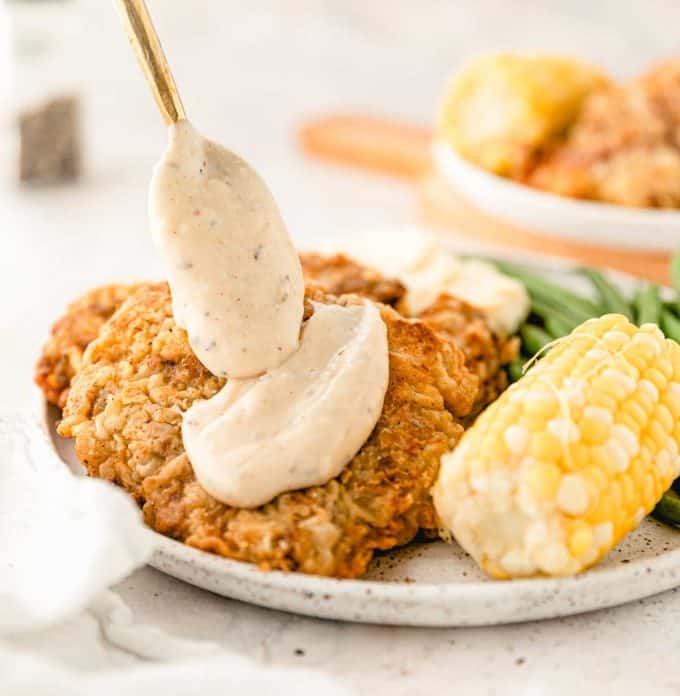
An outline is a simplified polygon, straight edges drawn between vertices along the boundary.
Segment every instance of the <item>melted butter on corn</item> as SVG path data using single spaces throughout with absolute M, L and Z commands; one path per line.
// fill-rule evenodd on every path
M 584 323 L 556 345 L 478 418 L 453 452 L 443 457 L 439 477 L 432 494 L 445 536 L 453 536 L 493 577 L 506 578 L 539 575 L 567 575 L 577 573 L 598 561 L 649 513 L 680 472 L 680 345 L 666 339 L 656 325 L 633 326 L 624 316 L 611 314 Z

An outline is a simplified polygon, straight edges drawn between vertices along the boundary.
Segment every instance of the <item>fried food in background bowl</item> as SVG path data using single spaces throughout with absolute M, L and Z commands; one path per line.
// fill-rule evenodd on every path
M 494 54 L 477 58 L 459 72 L 445 92 L 437 122 L 436 141 L 471 163 L 489 172 L 535 188 L 563 196 L 636 208 L 677 209 L 680 204 L 680 58 L 665 61 L 641 76 L 623 84 L 612 83 L 597 68 L 566 58 L 512 54 Z
M 576 116 L 588 95 L 608 85 L 610 81 L 600 70 L 587 64 L 566 57 L 501 53 L 481 56 L 473 60 L 454 76 L 445 93 L 438 117 L 436 137 L 448 143 L 469 161 L 493 173 L 514 178 L 521 178 L 530 170 L 542 150 L 563 132 Z
M 642 208 L 680 208 L 680 58 L 662 63 L 630 83 L 599 90 L 586 99 L 578 116 L 571 125 L 564 140 L 542 158 L 526 180 L 530 185 L 561 195 Z

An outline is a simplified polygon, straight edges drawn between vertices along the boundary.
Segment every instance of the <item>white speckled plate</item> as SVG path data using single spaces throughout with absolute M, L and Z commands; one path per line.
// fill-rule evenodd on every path
M 547 235 L 591 244 L 651 251 L 674 251 L 680 244 L 680 212 L 672 210 L 632 209 L 617 205 L 571 199 L 538 190 L 493 174 L 465 160 L 446 143 L 436 142 L 433 146 L 433 158 L 439 171 L 455 189 L 463 194 L 480 209 L 498 218 Z
M 151 531 L 156 543 L 156 550 L 151 563 L 157 569 L 179 579 L 224 596 L 263 606 L 322 618 L 382 624 L 429 626 L 491 625 L 563 616 L 617 605 L 680 586 L 680 532 L 648 518 L 596 567 L 575 578 L 496 581 L 489 579 L 459 547 L 438 542 L 413 544 L 375 558 L 363 580 L 335 580 L 297 573 L 263 572 L 251 565 L 226 559 L 191 548 Z M 56 450 L 62 459 L 76 473 L 81 471 L 70 442 L 57 436 L 54 427 L 59 415 L 54 407 L 44 407 L 44 422 Z M 568 266 L 558 261 L 543 259 L 536 264 L 554 277 Z M 619 282 L 630 287 L 635 282 L 628 276 L 615 274 Z

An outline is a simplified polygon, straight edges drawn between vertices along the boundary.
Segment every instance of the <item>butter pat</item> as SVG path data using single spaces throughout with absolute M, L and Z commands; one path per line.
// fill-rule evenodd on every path
M 445 292 L 457 297 L 480 309 L 485 315 L 490 327 L 498 334 L 509 335 L 515 332 L 527 316 L 530 308 L 530 300 L 525 288 L 520 282 L 501 273 L 490 263 L 478 260 L 462 259 L 454 254 L 433 236 L 406 228 L 402 229 L 372 231 L 368 234 L 352 235 L 333 245 L 333 251 L 341 251 L 386 275 L 399 278 L 408 289 L 407 301 L 410 310 L 417 314 L 434 302 L 440 293 Z

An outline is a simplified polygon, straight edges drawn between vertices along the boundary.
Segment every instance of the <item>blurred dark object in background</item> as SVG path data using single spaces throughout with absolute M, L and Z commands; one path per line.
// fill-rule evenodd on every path
M 79 106 L 77 96 L 65 96 L 49 100 L 43 105 L 19 114 L 19 134 L 20 140 L 19 163 L 19 177 L 21 182 L 46 184 L 74 180 L 80 175 L 81 154 Z
M 81 59 L 79 48 L 83 23 L 81 16 L 82 8 L 78 0 L 0 0 L 4 5 L 9 37 L 8 66 L 9 97 L 5 122 L 14 160 L 10 173 L 11 178 L 23 184 L 40 185 L 61 184 L 75 181 L 81 175 L 83 158 L 80 70 Z

